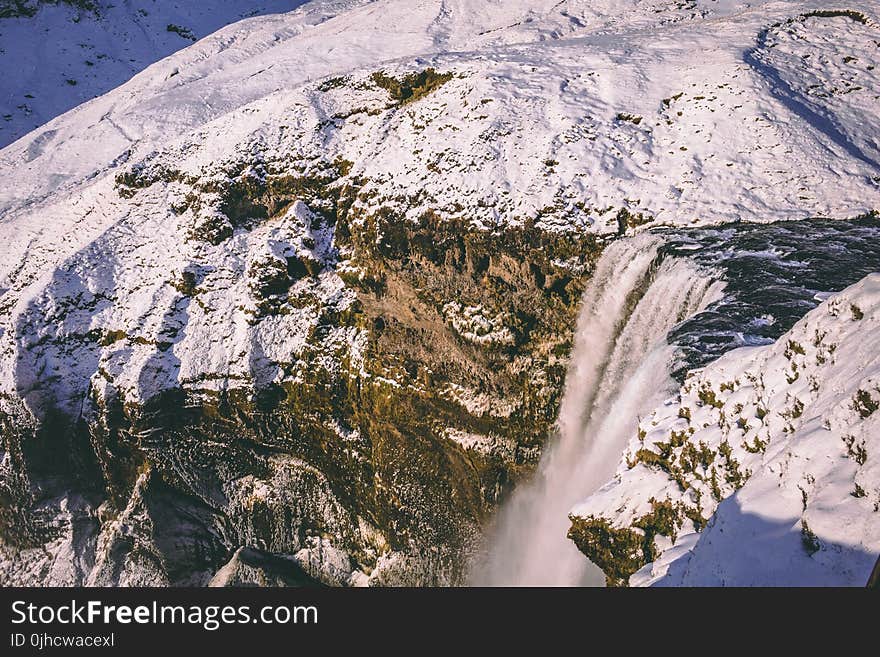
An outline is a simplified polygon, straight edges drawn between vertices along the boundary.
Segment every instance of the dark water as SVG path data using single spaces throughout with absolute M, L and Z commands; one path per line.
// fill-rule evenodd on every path
M 688 369 L 703 366 L 735 347 L 772 343 L 829 294 L 844 289 L 870 273 L 880 271 L 880 219 L 870 216 L 847 221 L 816 219 L 759 225 L 751 224 L 736 224 L 689 230 L 667 229 L 660 231 L 667 240 L 664 254 L 687 258 L 712 271 L 715 277 L 726 282 L 725 298 L 675 328 L 669 335 L 669 342 L 681 346 L 680 360 L 674 368 L 674 376 L 681 381 Z

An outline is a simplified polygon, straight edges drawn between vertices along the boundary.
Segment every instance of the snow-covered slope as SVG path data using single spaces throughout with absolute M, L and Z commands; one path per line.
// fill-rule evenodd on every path
M 776 62 L 783 48 L 771 48 L 764 31 L 807 32 L 817 38 L 797 41 L 798 54 L 829 62 L 812 73 L 821 79 L 809 91 L 814 98 L 860 87 L 845 96 L 843 121 L 865 118 L 872 125 L 871 112 L 849 117 L 847 107 L 855 101 L 868 108 L 877 91 L 875 24 L 844 17 L 795 19 L 816 3 L 773 3 L 745 9 L 732 3 L 629 2 L 623 3 L 535 0 L 490 3 L 404 2 L 338 3 L 324 0 L 287 15 L 252 19 L 227 28 L 145 71 L 117 90 L 54 121 L 2 152 L 0 171 L 17 179 L 0 197 L 0 211 L 21 206 L 63 186 L 83 181 L 130 157 L 137 159 L 175 137 L 247 103 L 274 94 L 262 107 L 282 104 L 283 92 L 311 80 L 358 69 L 375 70 L 383 60 L 403 59 L 411 69 L 431 62 L 415 59 L 453 51 L 433 64 L 470 70 L 468 89 L 500 92 L 493 112 L 473 112 L 468 122 L 476 134 L 501 135 L 525 113 L 533 123 L 509 135 L 530 134 L 531 147 L 512 159 L 512 165 L 531 164 L 530 178 L 548 176 L 550 190 L 573 177 L 570 158 L 578 158 L 576 170 L 584 180 L 622 180 L 631 209 L 663 214 L 704 188 L 716 189 L 712 202 L 742 188 L 743 213 L 839 211 L 841 202 L 855 195 L 867 206 L 877 193 L 874 167 L 857 156 L 837 131 L 799 110 L 801 91 L 789 91 L 780 75 L 791 69 L 788 60 Z M 832 200 L 825 189 L 843 187 Z M 822 38 L 823 32 L 839 34 L 839 40 Z M 563 158 L 546 153 L 561 148 Z M 824 103 L 831 112 L 842 104 Z M 348 9 L 328 21 L 328 14 Z
M 737 349 L 687 378 L 679 394 L 642 419 L 614 479 L 572 511 L 572 536 L 582 549 L 599 562 L 614 583 L 628 579 L 631 585 L 866 585 L 880 552 L 880 380 L 880 274 L 874 274 L 821 304 L 772 346 Z
M 146 67 L 224 26 L 252 16 L 288 12 L 306 0 L 213 0 L 194 2 L 174 0 L 150 0 L 116 3 L 103 0 L 7 0 L 0 3 L 0 63 L 5 71 L 0 83 L 0 147 L 5 146 L 51 119 L 84 102 L 101 95 L 121 84 Z

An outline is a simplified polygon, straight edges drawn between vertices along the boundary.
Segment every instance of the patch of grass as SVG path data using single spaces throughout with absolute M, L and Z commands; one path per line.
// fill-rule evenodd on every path
M 843 440 L 847 448 L 847 455 L 854 460 L 859 466 L 864 465 L 867 459 L 867 453 L 864 441 L 857 444 L 855 441 L 855 436 L 848 435 L 843 437 Z
M 424 97 L 442 86 L 454 76 L 451 72 L 439 73 L 433 68 L 428 68 L 420 72 L 407 74 L 401 78 L 395 78 L 387 75 L 381 71 L 374 72 L 371 77 L 372 82 L 381 88 L 386 90 L 397 105 L 404 105 Z
M 348 82 L 348 78 L 343 76 L 338 76 L 329 78 L 323 82 L 317 87 L 319 91 L 326 92 L 336 88 L 344 87 Z
M 629 122 L 637 125 L 641 123 L 644 118 L 640 116 L 627 113 L 618 113 L 616 117 L 618 121 Z
M 744 441 L 742 445 L 747 452 L 755 454 L 758 453 L 764 453 L 769 443 L 769 440 L 761 440 L 759 436 L 755 436 L 753 443 L 749 444 Z
M 784 354 L 787 359 L 791 360 L 794 354 L 805 355 L 805 351 L 803 347 L 797 341 L 789 340 Z
M 605 573 L 607 585 L 619 587 L 627 586 L 629 577 L 647 562 L 644 547 L 646 542 L 645 537 L 638 532 L 627 528 L 620 529 L 612 527 L 605 519 L 592 517 L 586 518 L 571 516 L 571 526 L 567 535 L 585 555 Z
M 699 530 L 706 526 L 699 508 L 690 507 L 682 503 L 675 503 L 667 499 L 660 501 L 650 498 L 651 511 L 633 521 L 632 527 L 616 528 L 603 518 L 570 516 L 571 526 L 567 536 L 574 541 L 578 548 L 604 571 L 608 586 L 627 586 L 629 577 L 644 565 L 655 560 L 658 554 L 655 544 L 655 536 L 663 535 L 675 540 L 686 519 L 690 519 Z
M 652 217 L 641 212 L 631 212 L 626 208 L 621 208 L 618 212 L 616 217 L 618 225 L 618 234 L 623 235 L 629 227 L 629 229 L 638 227 L 650 222 Z
M 864 25 L 868 25 L 868 20 L 866 15 L 860 12 L 852 10 L 813 10 L 802 15 L 805 18 L 815 17 L 826 18 L 845 17 Z
M 802 545 L 809 555 L 812 555 L 821 549 L 821 545 L 816 535 L 809 527 L 806 520 L 802 519 L 801 522 L 802 527 L 801 530 L 801 535 Z
M 712 495 L 715 500 L 719 502 L 722 500 L 722 492 L 718 480 L 717 469 L 713 466 L 710 473 L 710 478 L 709 482 Z
M 864 390 L 859 389 L 853 398 L 852 408 L 859 413 L 860 417 L 864 419 L 872 415 L 880 407 L 880 403 L 874 400 L 870 393 Z
M 170 23 L 166 27 L 167 32 L 175 33 L 184 38 L 195 42 L 197 39 L 190 29 L 182 26 Z
M 698 396 L 699 400 L 705 405 L 714 407 L 719 409 L 723 407 L 723 401 L 719 400 L 709 384 L 705 384 L 699 388 Z
M 108 346 L 120 340 L 126 339 L 129 335 L 123 330 L 109 330 L 104 333 L 99 342 L 100 346 Z
M 697 466 L 701 466 L 707 473 L 717 454 L 711 450 L 704 442 L 700 441 L 699 448 L 695 447 L 692 443 L 687 443 L 683 448 L 679 457 L 679 461 L 682 471 L 687 474 L 696 474 Z

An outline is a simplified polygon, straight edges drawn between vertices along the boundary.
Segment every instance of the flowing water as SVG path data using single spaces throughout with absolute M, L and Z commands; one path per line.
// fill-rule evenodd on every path
M 828 294 L 841 289 L 880 268 L 880 227 L 874 219 L 847 222 L 815 220 L 764 225 L 732 225 L 719 228 L 657 231 L 619 240 L 605 248 L 583 298 L 555 436 L 551 438 L 533 479 L 518 488 L 501 509 L 490 532 L 490 552 L 473 568 L 472 583 L 484 585 L 602 585 L 604 577 L 567 538 L 569 509 L 612 477 L 626 444 L 637 428 L 638 418 L 674 393 L 687 370 L 701 366 L 736 346 L 771 342 Z

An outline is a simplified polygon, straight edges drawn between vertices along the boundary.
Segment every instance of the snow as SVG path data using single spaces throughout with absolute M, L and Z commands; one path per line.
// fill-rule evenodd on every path
M 0 176 L 17 182 L 0 190 L 0 210 L 7 238 L 1 246 L 0 390 L 22 392 L 35 410 L 51 400 L 75 409 L 98 365 L 136 400 L 181 381 L 273 380 L 280 374 L 268 362 L 292 362 L 318 312 L 307 307 L 250 325 L 255 310 L 243 275 L 255 258 L 301 252 L 306 225 L 285 215 L 236 234 L 215 247 L 189 239 L 191 229 L 221 215 L 220 196 L 207 190 L 274 170 L 277 174 L 321 171 L 340 158 L 353 163 L 346 179 L 362 181 L 354 209 L 366 215 L 384 207 L 415 219 L 428 210 L 443 218 L 461 218 L 490 231 L 531 221 L 548 230 L 617 232 L 617 209 L 624 208 L 649 223 L 706 223 L 739 219 L 759 221 L 815 215 L 846 216 L 880 205 L 871 145 L 871 100 L 880 86 L 864 47 L 876 28 L 846 16 L 799 18 L 811 3 L 774 3 L 740 11 L 729 5 L 693 13 L 653 6 L 571 2 L 556 8 L 538 0 L 499 4 L 423 2 L 416 4 L 380 0 L 370 3 L 309 3 L 296 12 L 239 22 L 148 68 L 123 86 L 56 119 L 0 152 Z M 431 67 L 454 76 L 417 102 L 399 106 L 370 76 L 379 68 L 394 77 Z M 791 107 L 792 83 L 782 92 L 775 77 L 801 80 L 793 55 L 811 54 L 829 64 L 808 69 L 810 84 L 836 90 L 849 75 L 861 89 L 839 96 L 798 95 L 820 122 Z M 502 318 L 463 314 L 459 329 L 477 341 L 510 341 Z M 119 342 L 83 352 L 70 344 L 70 336 L 121 330 L 138 343 Z M 172 284 L 186 270 L 203 272 L 198 304 L 182 300 Z M 346 305 L 342 282 L 330 271 L 314 286 L 317 299 Z M 122 196 L 113 177 L 126 170 L 158 181 Z M 49 400 L 39 388 L 47 375 L 65 381 Z M 332 260 L 331 234 L 321 237 L 323 256 Z M 174 210 L 195 194 L 200 202 L 182 213 Z M 842 61 L 857 51 L 862 68 Z M 770 48 L 771 35 L 793 45 Z M 175 180 L 161 181 L 164 172 L 177 172 Z
M 443 306 L 443 312 L 446 319 L 452 326 L 456 333 L 466 340 L 479 344 L 511 345 L 516 341 L 510 328 L 504 325 L 505 319 L 503 315 L 486 316 L 483 306 L 464 306 L 456 301 L 451 301 Z
M 33 3 L 40 8 L 34 15 L 0 19 L 0 59 L 6 64 L 0 86 L 3 114 L 0 124 L 0 147 L 5 146 L 51 119 L 84 102 L 101 95 L 125 82 L 144 68 L 226 25 L 251 16 L 289 12 L 306 0 L 201 0 L 195 3 L 176 0 L 153 0 L 137 3 L 121 3 L 97 2 L 97 11 L 84 10 L 64 3 L 54 4 Z M 45 137 L 35 148 L 47 142 Z
M 414 135 L 409 121 L 388 136 L 380 118 L 371 150 L 397 169 L 391 146 L 438 136 L 451 152 L 472 153 L 476 161 L 453 163 L 470 169 L 469 187 L 478 187 L 487 178 L 481 155 L 498 159 L 489 169 L 508 182 L 502 187 L 538 195 L 534 203 L 575 203 L 588 193 L 599 210 L 629 198 L 633 209 L 646 208 L 665 220 L 670 213 L 700 218 L 714 202 L 675 210 L 681 204 L 697 203 L 704 189 L 722 185 L 710 200 L 724 199 L 732 184 L 750 193 L 727 201 L 727 214 L 787 214 L 850 212 L 878 196 L 868 162 L 834 157 L 846 148 L 776 98 L 769 65 L 749 66 L 762 55 L 761 48 L 748 60 L 759 33 L 773 22 L 796 16 L 817 3 L 773 3 L 741 11 L 705 2 L 706 18 L 671 8 L 669 3 L 560 3 L 538 0 L 499 3 L 378 1 L 369 3 L 313 2 L 290 14 L 249 19 L 233 25 L 152 66 L 115 91 L 49 123 L 3 152 L 0 171 L 15 171 L 17 184 L 0 196 L 2 210 L 43 198 L 58 187 L 79 183 L 126 159 L 133 161 L 175 138 L 262 98 L 246 123 L 240 115 L 228 116 L 244 129 L 282 101 L 274 92 L 294 89 L 305 82 L 398 60 L 410 68 L 430 64 L 462 68 L 471 79 L 448 91 L 435 107 L 447 120 L 430 122 L 427 134 Z M 869 107 L 877 91 L 877 75 L 864 51 L 874 27 L 843 18 L 811 18 L 788 29 L 841 33 L 844 39 L 800 46 L 834 63 L 854 54 L 865 60 L 858 72 L 860 89 L 845 99 Z M 836 88 L 841 67 L 856 68 L 843 63 L 813 72 L 825 88 Z M 606 179 L 611 189 L 592 192 L 597 177 Z M 504 214 L 522 214 L 518 203 L 505 203 Z M 638 125 L 617 119 L 618 114 L 644 117 Z M 551 157 L 560 163 L 551 172 L 542 164 Z M 827 188 L 845 185 L 830 198 Z M 428 153 L 438 159 L 447 148 Z M 234 141 L 236 130 L 219 143 Z
M 571 511 L 575 516 L 604 518 L 616 527 L 625 527 L 650 511 L 652 499 L 695 507 L 709 524 L 701 532 L 687 519 L 671 542 L 656 545 L 660 556 L 630 578 L 631 585 L 865 585 L 880 552 L 880 413 L 874 413 L 880 397 L 880 274 L 874 274 L 820 304 L 773 345 L 735 349 L 701 371 L 691 372 L 678 395 L 642 419 L 613 479 Z M 642 449 L 661 455 L 676 434 L 685 440 L 669 452 L 666 469 L 647 462 Z M 687 450 L 707 450 L 709 464 L 688 465 Z
M 448 383 L 445 389 L 441 391 L 441 395 L 459 404 L 472 414 L 478 416 L 487 414 L 497 417 L 509 417 L 516 407 L 516 400 L 507 398 L 500 398 L 496 395 L 492 395 L 482 391 L 452 383 Z
M 601 582 L 601 575 L 566 537 L 569 522 L 567 511 L 577 500 L 599 487 L 615 470 L 619 456 L 640 416 L 675 388 L 667 368 L 674 351 L 666 342 L 667 333 L 682 320 L 698 313 L 720 298 L 723 287 L 686 259 L 668 258 L 658 265 L 662 240 L 656 235 L 644 234 L 615 241 L 604 250 L 589 281 L 582 302 L 557 425 L 558 431 L 545 448 L 535 477 L 519 486 L 501 511 L 492 538 L 489 561 L 474 574 L 478 585 L 556 586 L 593 585 Z
M 476 434 L 449 427 L 445 431 L 445 437 L 459 444 L 463 449 L 473 451 L 484 456 L 493 456 L 510 461 L 515 458 L 517 451 L 517 445 L 513 441 L 500 436 Z

